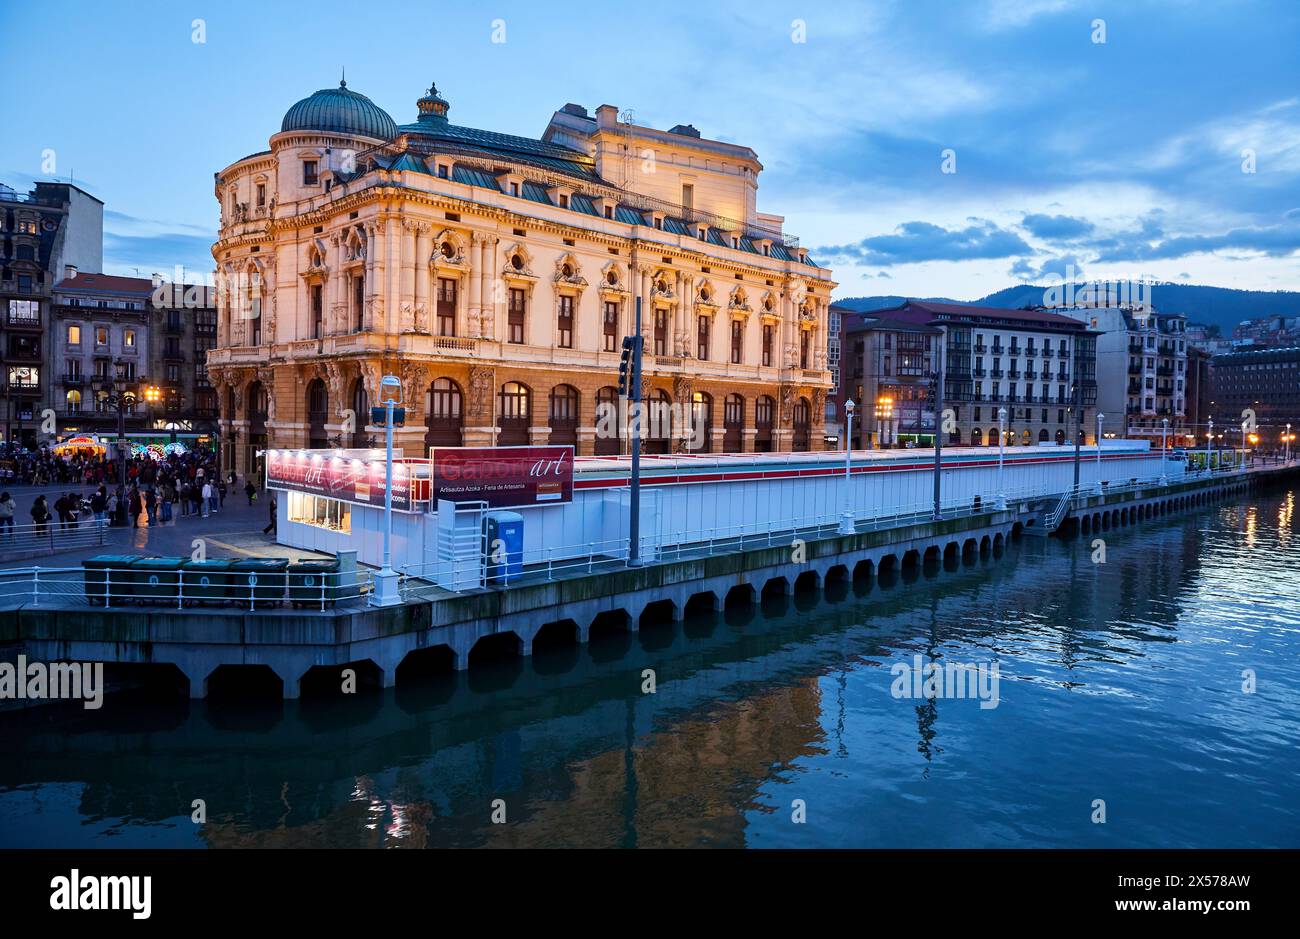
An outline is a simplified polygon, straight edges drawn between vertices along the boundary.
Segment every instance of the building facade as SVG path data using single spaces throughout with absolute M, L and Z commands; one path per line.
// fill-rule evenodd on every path
M 1077 427 L 1083 442 L 1094 440 L 1097 391 L 1096 334 L 1076 319 L 1041 310 L 1013 310 L 911 300 L 897 307 L 844 317 L 841 368 L 841 399 L 852 396 L 857 406 L 854 437 L 862 445 L 887 441 L 895 445 L 932 445 L 936 419 L 947 418 L 944 445 L 997 446 L 1000 428 L 1006 445 L 1062 444 L 1074 438 L 1076 406 L 1081 416 Z
M 25 198 L 7 186 L 0 186 L 0 348 L 5 358 L 1 378 L 5 413 L 2 427 L 5 440 L 32 446 L 37 442 L 40 411 L 55 387 L 50 369 L 52 343 L 49 342 L 53 285 L 67 273 L 83 269 L 98 271 L 102 264 L 102 231 L 103 203 L 71 184 L 39 182 Z
M 105 400 L 105 385 L 118 381 L 141 386 L 153 381 L 151 353 L 155 344 L 151 321 L 152 280 L 82 272 L 71 271 L 52 288 L 50 383 L 45 405 L 54 410 L 59 433 L 116 433 L 118 421 L 117 409 Z M 127 431 L 144 431 L 151 426 L 150 411 L 141 394 L 125 414 Z
M 1210 406 L 1215 426 L 1231 434 L 1253 415 L 1260 439 L 1260 447 L 1266 450 L 1281 449 L 1277 436 L 1288 427 L 1300 428 L 1300 347 L 1224 354 L 1212 358 Z
M 634 333 L 635 301 L 641 300 L 645 354 L 642 393 L 650 411 L 647 452 L 788 450 L 819 448 L 828 389 L 827 341 L 831 275 L 781 230 L 782 218 L 756 211 L 758 158 L 746 147 L 704 139 L 688 124 L 664 132 L 621 121 L 614 106 L 561 108 L 538 140 L 450 124 L 448 103 L 433 88 L 416 102 L 417 120 L 401 126 L 370 100 L 342 86 L 316 93 L 291 107 L 267 151 L 244 158 L 215 175 L 222 212 L 220 236 L 213 249 L 220 281 L 217 346 L 208 356 L 209 375 L 219 391 L 222 433 L 236 468 L 254 472 L 260 448 L 354 446 L 382 439 L 365 417 L 385 373 L 400 377 L 407 417 L 395 440 L 411 456 L 431 446 L 572 443 L 579 453 L 617 453 L 627 442 L 600 416 L 618 412 L 616 379 L 623 337 Z
M 1105 426 L 1118 435 L 1158 441 L 1163 434 L 1183 436 L 1190 432 L 1187 409 L 1188 387 L 1188 346 L 1185 316 L 1154 311 L 1143 312 L 1121 307 L 1059 310 L 1079 320 L 1097 332 L 1098 407 L 1106 416 Z

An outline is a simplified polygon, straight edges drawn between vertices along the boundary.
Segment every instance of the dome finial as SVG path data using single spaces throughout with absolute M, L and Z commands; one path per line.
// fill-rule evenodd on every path
M 346 72 L 345 67 L 342 67 L 341 72 L 340 88 L 346 88 Z
M 423 122 L 437 121 L 446 122 L 449 104 L 439 93 L 434 82 L 431 82 L 429 89 L 422 97 L 417 100 L 417 108 L 419 112 L 419 120 Z

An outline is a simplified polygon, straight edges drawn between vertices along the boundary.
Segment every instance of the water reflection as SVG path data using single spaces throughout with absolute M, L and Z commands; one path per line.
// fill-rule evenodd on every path
M 243 705 L 118 699 L 99 712 L 36 712 L 0 722 L 0 844 L 391 847 L 476 846 L 1248 845 L 1297 843 L 1300 831 L 1297 783 L 1298 561 L 1290 529 L 1295 495 L 1289 492 L 1248 506 L 1227 506 L 1104 532 L 1106 563 L 1094 563 L 1094 538 L 1013 542 L 1002 557 L 972 555 L 758 603 L 604 639 L 587 648 L 546 648 L 530 659 L 344 700 Z M 888 666 L 918 654 L 924 662 L 1000 662 L 1000 706 L 984 711 L 972 700 L 894 700 Z M 1096 797 L 1112 806 L 1107 826 L 1091 825 L 1088 808 Z M 206 800 L 208 824 L 189 823 L 192 800 Z M 1240 692 L 1244 668 L 1259 675 L 1259 694 Z M 655 670 L 657 694 L 641 694 L 644 669 Z M 795 799 L 806 805 L 806 824 L 790 821 Z M 493 824 L 494 799 L 502 801 L 507 824 Z

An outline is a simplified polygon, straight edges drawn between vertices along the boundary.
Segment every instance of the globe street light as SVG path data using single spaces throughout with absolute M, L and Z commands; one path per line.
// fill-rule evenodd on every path
M 998 492 L 994 508 L 1001 509 L 1006 509 L 1006 501 L 1003 486 L 1003 476 L 1005 433 L 1005 424 L 1007 416 L 1007 410 L 1003 407 L 998 410 L 999 429 L 998 444 L 998 471 L 997 480 Z
M 1102 427 L 1105 415 L 1099 411 L 1096 416 L 1097 427 L 1095 440 L 1097 451 L 1097 470 L 1098 474 L 1097 487 L 1099 493 L 1102 489 L 1101 447 L 1102 435 Z
M 1292 424 L 1288 423 L 1286 425 L 1286 433 L 1284 436 L 1284 463 L 1289 463 L 1289 445 L 1292 438 L 1291 429 Z
M 1212 471 L 1212 448 L 1214 436 L 1213 430 L 1214 426 L 1213 418 L 1207 419 L 1207 436 L 1206 459 L 1206 468 L 1207 472 Z
M 852 448 L 852 423 L 855 406 L 854 401 L 850 398 L 845 402 L 846 424 L 846 443 L 844 497 L 845 507 L 841 517 L 839 529 L 839 534 L 853 534 L 855 530 L 854 516 L 852 510 L 852 499 L 850 487 L 851 460 Z

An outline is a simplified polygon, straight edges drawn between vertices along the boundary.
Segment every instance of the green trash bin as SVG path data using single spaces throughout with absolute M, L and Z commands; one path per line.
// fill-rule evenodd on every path
M 319 608 L 323 605 L 332 606 L 337 600 L 339 564 L 337 560 L 309 559 L 290 563 L 287 569 L 288 589 L 291 603 L 295 606 L 314 606 Z
M 233 561 L 229 568 L 227 596 L 235 602 L 248 605 L 253 609 L 281 604 L 285 597 L 288 560 L 283 558 L 246 558 Z
M 134 577 L 128 570 L 139 558 L 135 555 L 123 555 L 105 554 L 83 560 L 85 596 L 91 604 L 103 606 L 119 603 L 132 594 Z
M 178 589 L 181 568 L 185 559 L 178 557 L 151 557 L 138 559 L 131 565 L 132 585 L 132 597 L 139 603 L 166 603 L 175 604 L 179 596 Z
M 214 601 L 225 602 L 229 600 L 229 570 L 233 562 L 229 559 L 207 559 L 199 561 L 191 560 L 183 563 L 181 569 L 181 597 L 187 601 Z

